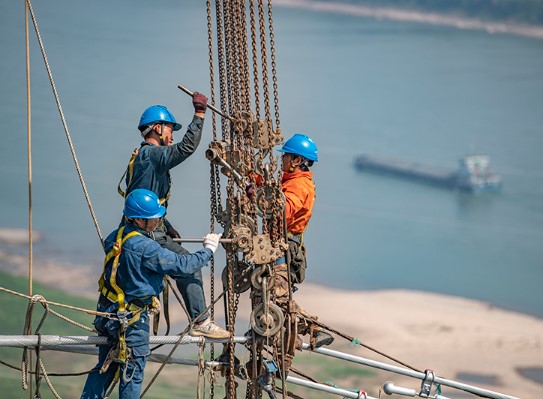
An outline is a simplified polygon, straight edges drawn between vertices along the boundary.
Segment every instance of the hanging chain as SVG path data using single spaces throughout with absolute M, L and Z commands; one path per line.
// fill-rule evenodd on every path
M 273 86 L 274 104 L 276 129 L 280 132 L 279 104 L 278 103 L 278 92 L 277 77 L 276 64 L 275 43 L 273 27 L 273 21 L 272 4 L 270 0 L 268 2 L 268 15 L 269 25 L 270 47 L 271 58 L 272 74 Z
M 217 139 L 215 118 L 213 125 L 213 144 L 221 148 L 220 162 L 213 162 L 210 168 L 210 219 L 211 229 L 218 220 L 225 230 L 225 238 L 236 239 L 240 231 L 250 231 L 244 250 L 232 245 L 226 245 L 226 275 L 225 316 L 228 330 L 234 337 L 235 323 L 241 294 L 235 290 L 241 264 L 249 262 L 252 272 L 257 269 L 267 275 L 264 281 L 272 281 L 273 265 L 276 258 L 269 255 L 269 244 L 272 255 L 283 238 L 282 212 L 283 204 L 277 157 L 272 153 L 278 136 L 274 131 L 274 124 L 279 128 L 279 113 L 276 63 L 271 0 L 252 0 L 247 4 L 242 0 L 215 0 L 215 24 L 217 46 L 214 52 L 211 0 L 207 0 L 207 13 L 211 100 L 215 104 L 215 74 L 214 65 L 218 66 L 220 108 L 231 116 L 229 120 L 221 119 L 222 138 Z M 262 347 L 267 346 L 274 352 L 272 359 L 279 359 L 270 336 L 263 342 L 252 342 L 250 352 L 252 368 L 251 378 L 247 383 L 247 393 L 256 399 L 263 396 L 257 380 L 262 371 Z M 257 312 L 259 305 L 267 315 L 273 308 L 268 286 L 265 282 L 262 287 L 251 287 L 251 308 Z M 236 398 L 235 363 L 234 345 L 231 341 L 227 346 L 229 353 L 229 366 L 226 370 L 227 398 L 232 399 Z M 270 74 L 268 68 L 268 44 L 270 46 L 274 109 L 276 117 L 272 117 L 270 102 Z M 253 248 L 256 235 L 267 244 L 258 248 Z M 267 251 L 263 261 L 252 264 L 255 255 L 261 256 L 265 254 L 256 250 Z M 221 177 L 227 176 L 224 199 L 221 193 Z M 250 197 L 246 191 L 246 183 L 253 183 L 255 191 Z M 254 172 L 261 176 L 257 184 Z M 266 30 L 269 29 L 269 44 Z M 212 278 L 212 293 L 215 288 Z
M 266 121 L 271 122 L 270 113 L 270 105 L 269 100 L 268 73 L 266 43 L 265 21 L 263 0 L 259 0 L 258 3 L 259 25 L 260 38 L 260 42 L 261 56 L 263 87 L 265 106 L 265 117 Z
M 257 121 L 260 117 L 260 98 L 258 66 L 257 42 L 256 37 L 256 27 L 255 16 L 254 3 L 252 0 L 250 3 L 250 14 L 251 36 L 252 59 L 253 67 L 254 90 L 255 92 L 254 98 L 255 100 L 255 114 Z

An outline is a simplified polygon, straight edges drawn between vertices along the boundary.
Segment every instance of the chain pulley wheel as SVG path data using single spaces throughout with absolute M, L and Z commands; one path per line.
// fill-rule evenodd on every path
M 233 289 L 236 294 L 239 294 L 247 291 L 251 286 L 251 272 L 252 266 L 246 262 L 238 260 L 235 264 L 233 271 Z M 222 281 L 224 287 L 228 287 L 228 267 L 224 267 L 222 274 Z
M 228 218 L 225 226 L 224 237 L 232 237 L 232 245 L 234 250 L 238 252 L 249 253 L 253 247 L 253 236 L 256 230 L 255 223 L 253 219 L 246 215 L 240 215 L 241 224 L 236 225 L 232 225 L 232 219 Z M 225 249 L 229 249 L 230 244 L 222 244 Z
M 263 277 L 268 271 L 266 267 L 262 266 L 257 268 L 251 273 L 250 277 L 250 281 L 253 288 L 258 291 L 261 291 L 263 286 L 263 281 L 264 281 Z M 266 289 L 268 291 L 273 287 L 274 281 L 273 277 L 267 276 L 267 280 Z
M 233 235 L 232 243 L 235 250 L 241 252 L 246 253 L 251 251 L 252 247 L 252 238 L 251 231 L 248 227 L 240 226 L 235 226 L 232 230 L 232 237 Z
M 284 321 L 284 316 L 280 307 L 272 303 L 265 304 L 261 303 L 255 307 L 251 314 L 251 318 L 250 320 L 253 330 L 258 334 L 265 337 L 269 337 L 275 335 L 282 328 Z

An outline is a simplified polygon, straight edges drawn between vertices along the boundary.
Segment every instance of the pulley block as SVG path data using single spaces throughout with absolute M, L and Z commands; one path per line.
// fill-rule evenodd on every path
M 250 282 L 254 290 L 261 291 L 263 288 L 263 276 L 267 277 L 266 290 L 270 291 L 274 284 L 269 275 L 268 268 L 265 266 L 260 266 L 253 270 L 250 277 Z
M 234 264 L 233 273 L 233 290 L 236 294 L 240 294 L 247 291 L 251 286 L 251 282 L 252 266 L 246 262 L 241 260 L 237 260 Z M 223 287 L 228 287 L 228 267 L 224 267 L 222 274 L 222 279 Z
M 225 227 L 224 236 L 232 239 L 232 245 L 234 250 L 238 252 L 249 253 L 252 249 L 253 239 L 256 229 L 254 220 L 250 217 L 246 215 L 241 215 L 238 217 L 233 217 L 241 222 L 234 225 L 232 223 L 232 219 L 227 219 Z M 224 249 L 229 249 L 228 244 L 223 244 Z
M 252 125 L 253 135 L 253 147 L 258 149 L 262 149 L 271 148 L 279 144 L 283 141 L 283 137 L 279 128 L 275 132 L 272 127 L 267 120 L 260 120 L 258 121 L 254 121 Z
M 280 307 L 272 303 L 261 303 L 255 307 L 251 314 L 251 326 L 256 333 L 265 337 L 270 337 L 276 334 L 282 328 L 284 321 L 284 316 Z
M 255 118 L 252 112 L 248 111 L 241 111 L 235 120 L 233 125 L 233 129 L 236 134 L 241 135 L 245 137 L 250 137 L 252 133 L 252 128 Z
M 252 236 L 250 228 L 243 226 L 234 226 L 231 233 L 232 237 L 232 243 L 235 251 L 246 253 L 250 252 L 252 248 Z
M 238 171 L 238 169 L 241 165 L 241 158 L 240 151 L 234 148 L 226 141 L 217 141 L 219 140 L 210 142 L 209 147 L 205 153 L 206 158 L 212 163 L 221 166 L 221 173 L 228 177 L 232 176 L 241 182 L 243 179 L 241 175 Z
M 254 264 L 259 265 L 269 263 L 274 261 L 283 255 L 282 251 L 281 246 L 276 247 L 272 246 L 270 238 L 268 234 L 262 234 L 253 236 L 253 244 L 250 253 L 246 256 L 246 260 Z

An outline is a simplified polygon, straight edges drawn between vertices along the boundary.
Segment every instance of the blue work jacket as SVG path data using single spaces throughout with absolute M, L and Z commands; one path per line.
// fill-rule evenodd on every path
M 181 255 L 161 247 L 158 243 L 151 238 L 147 232 L 130 223 L 126 223 L 123 237 L 135 230 L 141 233 L 127 239 L 122 247 L 119 263 L 116 275 L 116 284 L 124 291 L 126 303 L 136 299 L 148 299 L 152 296 L 157 296 L 164 290 L 164 282 L 163 277 L 167 275 L 174 276 L 184 273 L 191 274 L 197 271 L 206 265 L 214 255 L 210 249 L 204 248 L 192 254 Z M 105 239 L 105 251 L 107 255 L 115 244 L 118 231 L 118 228 Z M 106 286 L 111 289 L 110 283 L 113 261 L 112 258 L 106 266 L 105 280 Z
M 204 119 L 195 115 L 182 140 L 170 146 L 158 146 L 144 141 L 134 162 L 133 171 L 133 175 L 131 181 L 128 171 L 126 178 L 126 196 L 135 189 L 141 188 L 153 191 L 161 199 L 165 198 L 171 187 L 170 170 L 185 160 L 195 152 L 200 142 Z

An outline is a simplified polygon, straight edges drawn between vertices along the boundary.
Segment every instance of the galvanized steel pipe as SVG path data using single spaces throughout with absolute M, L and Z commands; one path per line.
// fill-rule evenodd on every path
M 418 379 L 422 381 L 425 377 L 424 373 L 395 366 L 348 354 L 324 348 L 315 348 L 313 352 L 322 354 L 328 356 L 350 361 L 355 363 L 362 364 L 372 367 L 388 371 Z M 519 398 L 484 389 L 450 380 L 435 376 L 434 383 L 470 392 L 482 396 L 494 399 L 519 399 Z M 307 350 L 311 350 L 309 344 L 303 343 L 302 349 Z

